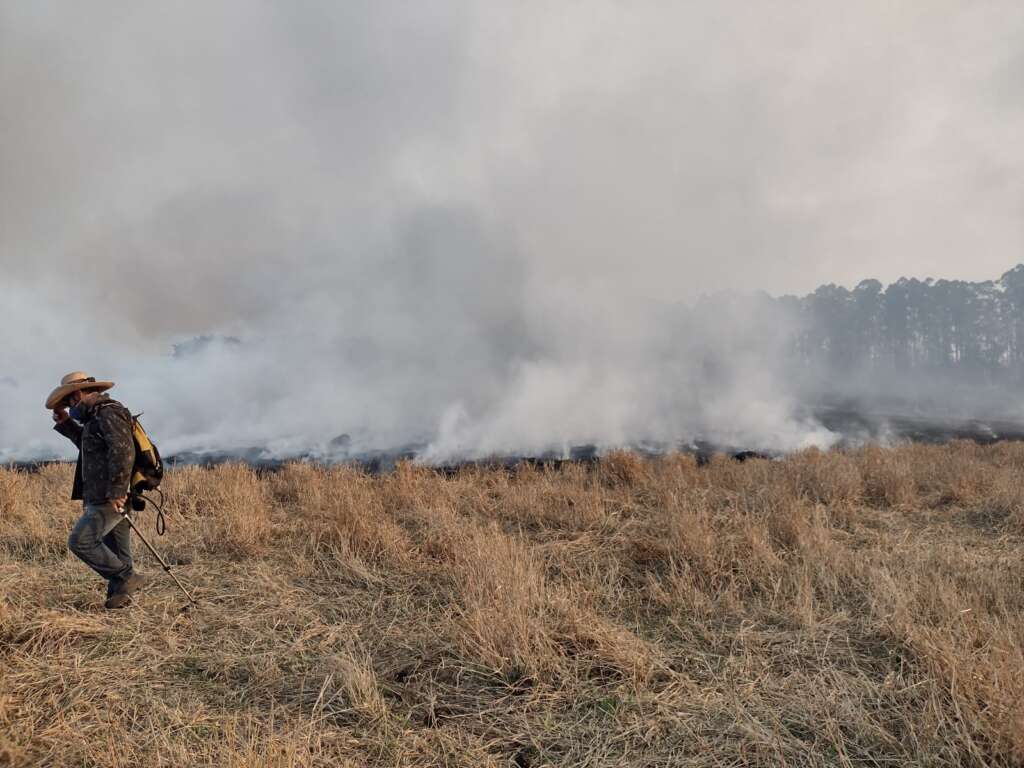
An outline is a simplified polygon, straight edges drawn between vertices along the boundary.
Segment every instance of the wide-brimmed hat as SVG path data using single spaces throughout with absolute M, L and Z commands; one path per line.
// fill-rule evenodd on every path
M 75 371 L 64 376 L 59 386 L 53 390 L 47 398 L 45 404 L 46 409 L 52 410 L 60 406 L 67 397 L 74 391 L 105 391 L 114 386 L 114 382 L 108 381 L 99 381 L 83 372 Z

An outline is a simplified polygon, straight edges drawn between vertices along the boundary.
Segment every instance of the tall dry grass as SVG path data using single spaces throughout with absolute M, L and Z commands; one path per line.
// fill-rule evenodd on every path
M 201 607 L 182 612 L 182 598 L 137 541 L 138 560 L 154 579 L 132 608 L 104 612 L 100 581 L 64 549 L 79 506 L 66 500 L 71 469 L 54 464 L 32 474 L 0 469 L 0 765 L 167 766 L 448 766 L 1024 765 L 1024 446 L 958 444 L 831 452 L 808 451 L 780 461 L 715 459 L 704 468 L 682 454 L 649 461 L 624 453 L 554 471 L 524 465 L 513 472 L 468 467 L 450 476 L 406 464 L 389 476 L 371 477 L 350 468 L 295 464 L 265 475 L 240 465 L 172 470 L 167 480 L 169 531 L 153 540 L 200 596 Z M 152 535 L 149 512 L 139 522 Z

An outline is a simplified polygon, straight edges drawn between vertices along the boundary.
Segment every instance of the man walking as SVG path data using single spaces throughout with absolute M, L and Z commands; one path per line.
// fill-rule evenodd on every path
M 102 393 L 114 386 L 113 382 L 96 380 L 82 372 L 74 372 L 65 376 L 46 400 L 46 407 L 52 411 L 55 430 L 72 441 L 79 448 L 71 499 L 84 501 L 84 512 L 75 525 L 68 540 L 69 549 L 108 582 L 105 608 L 122 608 L 130 602 L 131 597 L 145 582 L 145 576 L 134 572 L 130 548 L 130 525 L 122 516 L 122 510 L 126 511 L 129 483 L 135 459 L 131 414 L 123 405 Z

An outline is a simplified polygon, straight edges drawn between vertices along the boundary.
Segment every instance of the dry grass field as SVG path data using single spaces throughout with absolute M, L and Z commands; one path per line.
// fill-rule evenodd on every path
M 507 471 L 468 468 L 450 477 L 406 464 L 387 477 L 299 464 L 260 476 L 243 465 L 175 469 L 165 482 L 170 511 L 167 536 L 155 537 L 151 511 L 139 523 L 199 595 L 201 607 L 183 612 L 184 599 L 136 539 L 137 560 L 153 580 L 131 608 L 105 612 L 99 579 L 65 551 L 67 533 L 80 508 L 67 499 L 71 469 L 57 464 L 32 474 L 0 469 L 0 766 L 735 766 L 739 765 L 1024 766 L 1024 444 L 957 444 L 835 453 L 805 452 L 780 461 L 716 459 L 704 468 L 685 455 L 649 461 L 618 453 L 594 465 Z

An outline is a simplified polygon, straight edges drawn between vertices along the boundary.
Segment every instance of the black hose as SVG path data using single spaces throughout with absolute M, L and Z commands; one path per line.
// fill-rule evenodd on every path
M 152 498 L 142 493 L 138 493 L 137 495 L 153 506 L 156 510 L 156 531 L 159 536 L 164 536 L 166 529 L 166 524 L 163 507 L 165 501 L 163 491 L 159 488 L 155 490 L 160 494 L 160 503 L 158 503 Z

